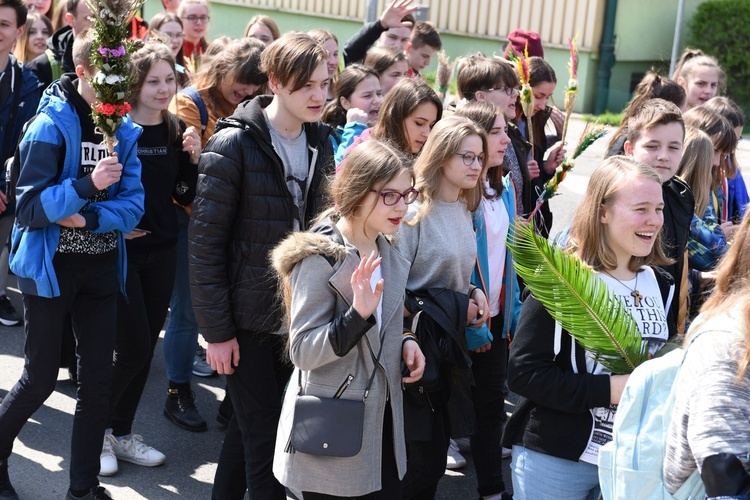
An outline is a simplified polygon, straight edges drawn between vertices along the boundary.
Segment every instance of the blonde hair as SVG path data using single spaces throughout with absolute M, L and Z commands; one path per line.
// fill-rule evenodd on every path
M 616 269 L 617 265 L 616 257 L 606 240 L 601 218 L 606 208 L 612 205 L 616 200 L 619 192 L 628 185 L 630 180 L 636 178 L 643 178 L 652 180 L 661 186 L 661 178 L 653 168 L 645 164 L 623 156 L 613 156 L 603 161 L 592 173 L 585 195 L 575 214 L 570 231 L 570 236 L 565 249 L 574 254 L 596 271 Z M 651 252 L 645 257 L 631 256 L 628 268 L 634 273 L 643 266 L 666 265 L 672 262 L 663 252 L 661 230 L 656 236 Z
M 687 126 L 683 147 L 683 154 L 677 174 L 689 185 L 693 193 L 695 201 L 695 214 L 702 219 L 710 198 L 712 183 L 712 164 L 714 152 L 714 146 L 710 138 L 706 133 L 695 127 Z
M 738 381 L 744 375 L 750 359 L 750 217 L 746 214 L 741 223 L 734 240 L 728 251 L 720 260 L 715 271 L 716 277 L 713 291 L 701 308 L 701 313 L 706 313 L 692 326 L 685 342 L 686 346 L 693 334 L 697 331 L 699 322 L 722 313 L 738 310 L 742 312 L 745 341 L 745 350 L 740 357 L 737 377 Z
M 470 136 L 477 136 L 481 139 L 483 151 L 486 159 L 488 149 L 486 132 L 476 123 L 470 119 L 462 116 L 454 115 L 438 121 L 432 130 L 419 156 L 414 165 L 414 171 L 416 178 L 416 189 L 420 191 L 420 197 L 421 203 L 415 217 L 406 223 L 413 225 L 430 212 L 443 178 L 443 168 L 459 150 L 464 139 Z M 480 203 L 483 192 L 481 183 L 477 182 L 474 188 L 460 191 L 459 199 L 465 203 L 470 211 L 475 211 Z

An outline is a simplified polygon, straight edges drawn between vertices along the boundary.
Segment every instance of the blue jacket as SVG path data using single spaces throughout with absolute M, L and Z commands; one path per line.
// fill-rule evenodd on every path
M 750 197 L 740 170 L 738 169 L 735 178 L 727 179 L 728 187 L 728 196 L 729 214 L 727 214 L 727 220 L 740 220 L 744 217 L 748 204 L 750 204 Z
M 333 145 L 335 164 L 338 166 L 344 158 L 347 148 L 352 145 L 357 137 L 362 134 L 363 131 L 368 128 L 366 125 L 359 122 L 349 122 L 345 124 L 345 126 L 336 128 L 336 134 L 331 134 L 331 141 Z
M 45 91 L 36 118 L 27 131 L 19 146 L 21 166 L 16 189 L 17 197 L 16 218 L 11 237 L 10 267 L 17 276 L 21 292 L 50 298 L 60 296 L 60 290 L 52 261 L 58 245 L 61 227 L 54 222 L 79 212 L 85 206 L 84 217 L 93 223 L 92 232 L 99 233 L 118 231 L 119 277 L 121 288 L 124 294 L 126 262 L 124 233 L 131 231 L 136 226 L 144 212 L 144 192 L 141 182 L 141 164 L 137 157 L 137 140 L 142 130 L 126 116 L 116 135 L 119 144 L 114 148 L 123 167 L 121 180 L 109 187 L 109 201 L 90 203 L 79 195 L 75 185 L 80 169 L 81 128 L 79 118 L 72 105 L 67 102 L 67 95 L 58 80 Z M 58 158 L 62 144 L 66 146 L 63 167 L 58 179 Z
M 6 157 L 0 158 L 3 162 L 14 154 L 16 145 L 24 124 L 35 115 L 41 94 L 40 83 L 35 74 L 28 68 L 18 63 L 12 53 L 9 57 L 8 67 L 2 69 L 6 71 L 6 78 L 11 78 L 11 93 L 5 102 L 0 104 L 0 124 L 4 124 L 0 128 L 0 156 L 5 149 L 6 126 L 12 127 L 9 138 L 11 143 Z M 20 97 L 17 111 L 12 124 L 9 120 L 14 98 L 12 90 L 16 78 L 20 78 Z M 5 192 L 5 177 L 4 173 L 0 177 L 0 189 Z
M 514 265 L 510 251 L 506 251 L 505 259 L 503 292 L 501 296 L 504 300 L 501 312 L 504 317 L 503 340 L 514 334 L 521 308 L 520 293 Z M 477 264 L 472 274 L 471 282 L 482 289 L 487 297 L 490 286 L 489 275 L 488 244 L 484 221 L 484 215 L 481 203 L 479 207 L 473 216 L 477 242 Z M 487 322 L 479 328 L 467 327 L 465 331 L 468 349 L 472 350 L 487 344 L 495 339 L 489 330 Z M 503 180 L 504 188 L 501 194 L 501 198 L 508 213 L 510 223 L 509 234 L 512 230 L 514 221 L 516 217 L 516 208 L 515 191 L 510 176 L 506 175 Z

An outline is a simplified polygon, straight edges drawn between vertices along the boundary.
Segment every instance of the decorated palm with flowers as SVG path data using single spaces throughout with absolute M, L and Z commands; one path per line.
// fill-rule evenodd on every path
M 578 63 L 579 59 L 578 54 L 577 35 L 569 39 L 570 59 L 568 63 L 569 79 L 565 88 L 564 107 L 566 113 L 564 121 L 561 140 L 565 142 L 566 135 L 569 122 L 573 110 L 574 102 L 579 91 L 577 75 Z
M 90 58 L 92 65 L 99 70 L 89 82 L 96 94 L 96 101 L 92 110 L 92 118 L 98 132 L 103 133 L 108 150 L 112 155 L 116 142 L 115 135 L 122 122 L 123 116 L 131 110 L 129 102 L 131 81 L 129 56 L 135 48 L 127 40 L 127 24 L 136 10 L 142 6 L 144 0 L 92 0 L 87 2 L 93 16 L 93 50 Z
M 533 128 L 531 125 L 531 117 L 533 113 L 533 96 L 530 81 L 530 74 L 528 48 L 528 43 L 527 41 L 523 55 L 519 54 L 513 47 L 510 47 L 509 56 L 510 60 L 514 65 L 520 82 L 521 88 L 519 94 L 519 98 L 523 112 L 527 119 L 528 123 L 527 129 L 529 134 L 529 141 L 532 145 L 531 156 L 533 159 L 533 147 L 534 143 L 533 132 Z
M 545 202 L 553 197 L 557 194 L 560 185 L 570 171 L 575 165 L 576 159 L 597 140 L 607 133 L 606 127 L 601 124 L 588 122 L 572 155 L 566 157 L 556 169 L 552 178 L 546 182 L 537 200 L 536 206 L 527 220 L 530 221 Z

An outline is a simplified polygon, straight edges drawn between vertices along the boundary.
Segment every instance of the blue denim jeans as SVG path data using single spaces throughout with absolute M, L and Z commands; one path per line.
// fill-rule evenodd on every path
M 176 383 L 190 383 L 199 330 L 193 311 L 189 285 L 187 246 L 187 231 L 189 216 L 182 207 L 175 206 L 178 222 L 178 236 L 176 248 L 176 271 L 173 290 L 170 305 L 170 315 L 163 342 L 163 351 L 168 379 Z
M 584 462 L 576 462 L 548 455 L 518 446 L 513 446 L 511 467 L 513 487 L 513 500 L 595 500 L 599 497 L 600 491 L 597 466 Z

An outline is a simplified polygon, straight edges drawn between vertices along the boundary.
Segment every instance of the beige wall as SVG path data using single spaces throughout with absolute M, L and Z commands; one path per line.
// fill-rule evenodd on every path
M 545 47 L 567 47 L 568 37 L 578 33 L 581 51 L 596 50 L 601 34 L 601 21 L 603 17 L 605 0 L 422 0 L 418 3 L 429 7 L 429 20 L 435 24 L 442 33 L 447 33 L 494 39 L 507 39 L 508 32 L 520 27 L 542 34 Z M 213 0 L 213 2 L 312 15 L 351 20 L 361 20 L 365 18 L 366 0 Z M 379 0 L 377 12 L 382 12 L 389 0 Z

